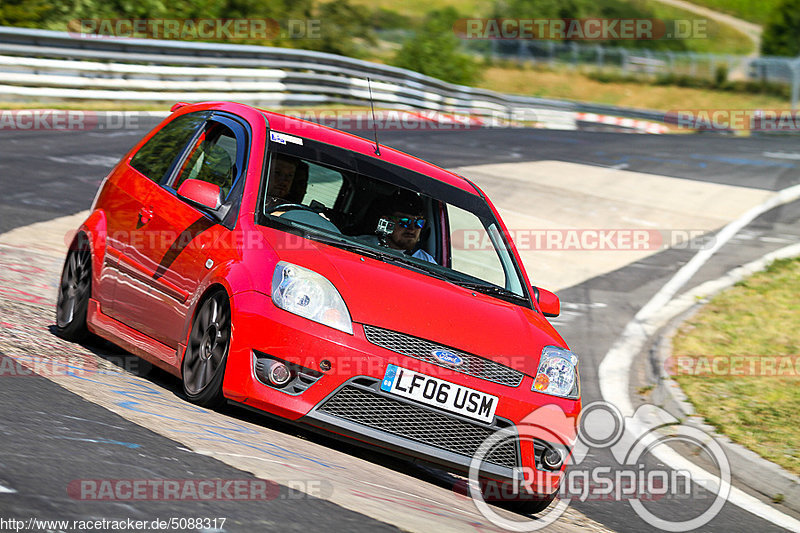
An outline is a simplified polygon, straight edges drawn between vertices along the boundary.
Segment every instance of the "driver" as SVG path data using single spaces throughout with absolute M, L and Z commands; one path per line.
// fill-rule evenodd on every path
M 280 154 L 278 154 L 273 159 L 268 180 L 268 184 L 267 195 L 277 199 L 281 199 L 285 200 L 290 194 L 299 162 L 296 158 Z
M 383 216 L 379 221 L 377 231 L 381 237 L 381 244 L 396 250 L 400 250 L 413 257 L 433 263 L 437 262 L 427 251 L 418 247 L 422 230 L 427 222 L 423 215 L 424 211 L 424 205 L 420 196 L 410 191 L 398 190 L 388 198 L 382 210 Z

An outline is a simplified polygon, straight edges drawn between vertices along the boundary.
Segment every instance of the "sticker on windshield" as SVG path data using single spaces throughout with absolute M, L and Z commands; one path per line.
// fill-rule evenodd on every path
M 270 140 L 285 145 L 287 142 L 303 146 L 303 141 L 301 138 L 273 131 L 270 131 Z

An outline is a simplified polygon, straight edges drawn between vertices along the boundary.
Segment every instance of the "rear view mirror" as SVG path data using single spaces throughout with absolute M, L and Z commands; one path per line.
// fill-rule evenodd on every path
M 534 286 L 532 286 L 535 297 L 543 314 L 547 317 L 557 317 L 560 313 L 560 301 L 556 294 L 550 291 Z
M 180 186 L 177 192 L 178 196 L 198 205 L 213 209 L 219 208 L 221 204 L 221 190 L 219 186 L 211 183 L 195 179 L 186 179 Z

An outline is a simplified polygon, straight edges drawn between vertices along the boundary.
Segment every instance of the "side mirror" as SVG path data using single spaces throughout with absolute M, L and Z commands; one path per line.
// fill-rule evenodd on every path
M 212 209 L 218 209 L 222 203 L 221 188 L 217 185 L 207 182 L 195 179 L 186 179 L 180 186 L 177 192 L 178 196 L 195 204 Z
M 536 299 L 539 304 L 541 310 L 546 317 L 557 317 L 560 313 L 560 301 L 556 294 L 550 291 L 532 285 L 533 292 Z

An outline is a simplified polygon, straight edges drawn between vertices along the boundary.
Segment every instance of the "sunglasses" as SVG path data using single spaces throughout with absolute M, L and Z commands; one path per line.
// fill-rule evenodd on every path
M 424 229 L 427 220 L 423 217 L 392 217 L 396 224 L 403 228 L 411 228 Z

